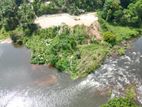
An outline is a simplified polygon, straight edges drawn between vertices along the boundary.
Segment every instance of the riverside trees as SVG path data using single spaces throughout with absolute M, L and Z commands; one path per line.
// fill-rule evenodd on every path
M 104 6 L 102 10 L 102 16 L 105 20 L 110 22 L 112 23 L 116 23 L 120 25 L 124 25 L 129 26 L 137 27 L 141 26 L 142 22 L 142 0 L 128 0 L 124 2 L 123 0 L 105 0 Z
M 9 0 L 1 0 L 0 3 L 0 28 L 2 28 L 2 27 L 6 29 L 7 30 L 12 30 L 17 26 L 18 22 L 17 11 L 17 7 L 15 3 L 13 2 L 15 1 Z
M 21 25 L 25 23 L 29 23 L 33 22 L 33 20 L 35 17 L 34 10 L 33 12 L 32 5 L 25 0 L 3 0 L 1 1 L 0 2 L 0 24 L 1 28 L 3 27 L 7 30 L 13 30 L 19 25 Z

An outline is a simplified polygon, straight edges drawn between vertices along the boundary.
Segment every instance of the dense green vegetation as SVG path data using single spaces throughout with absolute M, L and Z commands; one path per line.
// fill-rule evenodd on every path
M 104 41 L 108 43 L 109 45 L 110 43 L 110 47 L 112 47 L 110 51 L 110 54 L 115 55 L 124 55 L 126 50 L 129 46 L 130 45 L 126 42 L 133 38 L 135 38 L 139 36 L 140 36 L 141 30 L 141 28 L 137 28 L 133 27 L 116 25 L 108 22 L 105 20 L 101 18 L 100 19 L 99 21 L 101 26 L 101 30 L 103 37 Z
M 110 99 L 107 103 L 102 105 L 101 107 L 140 107 L 136 101 L 136 97 L 137 95 L 135 85 L 128 85 L 125 90 L 124 92 L 125 96 L 126 97 L 121 97 Z
M 18 28 L 19 29 L 21 29 L 24 33 L 25 35 L 29 35 L 38 28 L 37 27 L 34 23 L 33 25 L 33 21 L 35 17 L 35 12 L 34 12 L 32 4 L 31 5 L 28 1 L 24 0 L 2 0 L 0 3 L 0 29 L 2 33 L 1 34 L 0 32 L 1 36 L 0 38 L 2 39 L 6 37 L 7 37 L 7 33 L 3 33 L 6 32 L 10 32 Z
M 107 21 L 115 24 L 119 24 L 125 26 L 131 26 L 136 27 L 141 26 L 142 22 L 142 0 L 129 0 L 125 1 L 121 0 L 105 0 L 104 6 L 102 10 L 102 17 Z
M 96 39 L 89 38 L 89 37 L 86 30 L 84 26 L 75 26 L 74 28 L 70 28 L 66 26 L 62 26 L 64 27 L 57 27 L 40 30 L 39 30 L 33 34 L 34 35 L 29 38 L 30 37 L 26 37 L 22 38 L 24 42 L 28 48 L 32 49 L 32 60 L 31 62 L 35 64 L 50 64 L 54 66 L 60 70 L 60 71 L 64 71 L 69 73 L 70 75 L 71 73 L 72 78 L 76 78 L 81 77 L 86 75 L 98 67 L 101 63 L 105 57 L 108 51 L 109 47 L 104 43 L 100 43 L 95 40 Z M 90 44 L 88 44 L 88 40 L 90 39 L 91 40 Z
M 113 99 L 112 99 L 105 104 L 100 107 L 138 107 L 136 103 L 132 100 L 128 98 L 115 98 Z
M 85 12 L 92 11 L 93 11 L 102 7 L 104 3 L 105 0 L 49 0 L 50 4 L 48 4 L 48 5 L 44 3 L 44 0 L 34 0 L 36 1 L 32 4 L 34 4 L 34 8 L 37 14 L 37 15 L 48 14 L 58 13 L 65 12 L 72 14 L 76 14 L 77 15 Z
M 132 38 L 137 37 L 140 32 L 141 32 L 140 28 L 136 28 L 127 26 L 126 28 L 126 26 L 122 26 L 111 24 L 102 19 L 100 19 L 101 26 L 104 37 L 104 41 L 105 40 L 109 42 L 115 42 L 117 44 L 124 40 L 128 40 Z M 111 39 L 111 41 L 109 40 L 107 39 Z

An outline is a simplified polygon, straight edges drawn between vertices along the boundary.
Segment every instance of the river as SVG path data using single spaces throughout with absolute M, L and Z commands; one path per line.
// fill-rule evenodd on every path
M 45 65 L 42 66 L 38 65 L 34 65 L 30 64 L 30 51 L 24 47 L 16 48 L 11 44 L 0 44 L 0 107 L 98 107 L 109 99 L 115 97 L 119 96 L 123 96 L 125 89 L 128 85 L 134 85 L 136 89 L 137 97 L 136 99 L 142 104 L 142 37 L 133 43 L 131 49 L 128 49 L 125 56 L 115 58 L 111 57 L 107 59 L 101 67 L 93 73 L 89 75 L 85 78 L 79 79 L 74 81 L 70 79 L 68 74 L 62 73 L 53 68 L 49 68 Z

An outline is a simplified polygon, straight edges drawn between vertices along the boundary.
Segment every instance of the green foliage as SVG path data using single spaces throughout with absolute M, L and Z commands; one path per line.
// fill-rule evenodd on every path
M 13 31 L 9 32 L 10 38 L 12 39 L 13 43 L 20 45 L 22 45 L 23 44 L 21 38 L 24 34 L 24 33 L 21 28 L 18 28 Z
M 86 44 L 88 39 L 89 38 L 87 34 L 86 29 L 84 26 L 75 26 L 74 28 L 70 28 L 66 26 L 61 26 L 63 27 L 57 27 L 39 30 L 34 34 L 32 35 L 34 36 L 28 37 L 24 36 L 22 39 L 26 46 L 32 50 L 32 57 L 31 62 L 34 64 L 50 64 L 54 66 L 60 70 L 61 71 L 68 72 L 71 76 L 73 79 L 84 76 L 96 69 L 102 61 L 107 53 L 107 52 L 109 48 L 107 45 L 99 44 L 98 43 Z
M 25 32 L 25 34 L 29 34 L 36 30 L 36 26 L 33 23 L 33 21 L 35 17 L 35 12 L 34 12 L 32 4 L 28 3 L 28 1 L 24 0 L 18 1 L 20 0 L 2 0 L 0 3 L 0 10 L 1 8 L 0 15 L 0 30 L 3 29 L 6 31 L 11 31 L 17 29 L 18 27 L 22 27 L 22 28 Z
M 126 26 L 140 27 L 142 23 L 142 0 L 125 0 L 127 1 L 121 0 L 105 0 L 104 6 L 102 10 L 102 18 L 106 19 L 105 20 L 115 24 L 120 24 Z
M 122 47 L 118 49 L 118 54 L 121 55 L 125 55 L 125 53 L 126 49 Z
M 122 8 L 120 4 L 120 1 L 118 0 L 105 0 L 104 6 L 102 12 L 102 16 L 105 20 L 111 22 L 109 21 L 117 22 L 120 18 L 122 15 Z
M 111 45 L 109 46 L 113 46 L 112 52 L 113 52 L 118 55 L 124 55 L 126 50 L 127 46 L 126 47 L 127 44 L 120 45 L 122 41 L 124 41 L 128 40 L 132 38 L 138 37 L 140 34 L 140 29 L 138 29 L 130 27 L 121 26 L 117 26 L 113 24 L 109 23 L 104 20 L 100 18 L 100 21 L 99 19 L 101 26 L 101 31 L 103 35 L 104 41 L 105 41 Z
M 136 30 L 138 29 L 133 28 L 120 26 L 108 25 L 108 27 L 109 31 L 110 31 L 114 34 L 116 35 L 116 39 L 117 43 L 119 43 L 124 40 L 127 40 L 133 38 L 137 36 L 139 36 L 139 31 Z
M 100 107 L 138 107 L 135 102 L 131 99 L 127 98 L 113 98 L 115 99 L 111 99 L 110 101 L 107 101 L 109 102 L 105 104 Z
M 133 3 L 131 2 L 135 0 L 120 0 L 121 5 L 123 8 L 127 8 L 127 6 L 131 3 Z
M 35 18 L 35 13 L 34 12 L 31 4 L 30 4 L 25 3 L 21 4 L 17 12 L 18 18 L 20 19 L 19 22 L 21 25 L 22 26 L 24 26 L 26 24 L 32 23 L 34 18 Z
M 105 0 L 74 0 L 76 1 L 72 0 L 52 0 L 50 4 L 46 6 L 48 10 L 47 9 L 47 13 L 53 13 L 57 12 L 55 13 L 62 12 L 67 12 L 71 14 L 75 14 L 77 15 L 85 12 L 92 11 L 96 10 L 97 9 L 102 7 Z
M 68 8 L 71 9 L 73 9 L 75 6 L 75 10 L 73 12 L 74 14 L 78 14 L 83 12 L 92 11 L 96 10 L 97 9 L 102 7 L 104 2 L 104 0 L 74 0 L 76 1 L 72 0 L 68 0 L 69 3 L 67 4 L 71 3 L 69 4 L 72 4 L 72 8 Z
M 137 103 L 135 102 L 136 96 L 136 89 L 135 85 L 130 85 L 126 87 L 125 94 L 126 97 L 122 98 L 124 97 L 116 98 L 114 98 L 110 100 L 105 104 L 100 107 L 139 107 Z
M 117 39 L 113 41 L 117 42 L 115 43 L 117 44 L 124 40 L 126 40 L 139 36 L 139 29 L 133 28 L 132 27 L 118 26 L 111 24 L 102 19 L 100 19 L 100 22 L 102 30 L 103 33 L 107 32 L 107 34 L 114 35 L 116 36 L 113 38 Z
M 103 35 L 105 41 L 111 44 L 112 46 L 116 44 L 116 36 L 111 32 L 105 32 Z
M 85 76 L 89 73 L 93 72 L 93 71 L 99 67 L 105 58 L 109 50 L 109 46 L 105 43 L 106 44 L 100 43 L 93 43 L 89 45 L 83 45 L 79 46 L 80 57 L 77 61 L 76 69 L 78 76 L 78 77 Z
M 0 32 L 0 40 L 6 39 L 9 35 L 10 34 L 6 31 L 4 30 L 6 29 L 1 29 Z
M 7 31 L 12 30 L 16 27 L 18 23 L 16 15 L 17 7 L 14 1 L 12 0 L 1 0 L 0 3 L 0 29 L 3 28 Z
M 142 19 L 142 13 L 141 15 L 142 11 L 142 8 L 141 10 L 142 6 L 142 0 L 137 0 L 137 2 L 136 3 L 132 3 L 128 5 L 128 9 L 124 9 L 124 15 L 122 17 L 122 23 L 125 24 L 133 26 L 140 26 L 142 22 L 141 17 Z
M 43 1 L 39 0 L 35 0 L 32 4 L 33 8 L 34 11 L 37 16 L 40 16 L 44 14 L 51 14 L 58 13 L 59 12 L 59 8 L 53 3 L 47 4 Z
M 125 91 L 126 97 L 130 99 L 136 99 L 137 94 L 136 91 L 136 86 L 134 85 L 131 85 L 127 86 L 127 87 Z

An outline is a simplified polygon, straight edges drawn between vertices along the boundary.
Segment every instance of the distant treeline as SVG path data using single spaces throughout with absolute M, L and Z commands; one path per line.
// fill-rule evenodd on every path
M 72 14 L 79 14 L 83 12 L 94 11 L 98 9 L 100 9 L 102 12 L 101 16 L 107 21 L 123 25 L 125 25 L 137 27 L 141 25 L 142 21 L 142 0 L 52 0 L 53 4 L 55 4 L 55 7 L 59 7 L 57 8 L 64 10 L 62 11 L 68 12 Z

